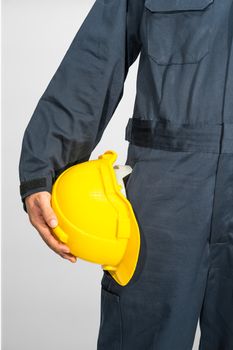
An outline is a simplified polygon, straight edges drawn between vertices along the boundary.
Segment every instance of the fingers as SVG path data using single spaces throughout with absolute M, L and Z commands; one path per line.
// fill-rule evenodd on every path
M 44 220 L 42 214 L 41 216 L 35 217 L 34 227 L 35 227 L 44 241 L 51 249 L 62 257 L 67 259 L 71 261 L 71 262 L 75 262 L 76 258 L 70 253 L 70 249 L 65 244 L 61 242 L 55 237 L 54 237 L 53 233 Z
M 58 223 L 57 217 L 56 216 L 51 206 L 51 196 L 50 196 L 44 195 L 46 196 L 40 197 L 39 203 L 38 203 L 44 220 L 47 224 L 49 226 L 52 228 L 56 227 Z
M 62 258 L 63 257 L 65 259 L 66 259 L 72 262 L 73 263 L 75 263 L 77 261 L 77 257 L 73 256 L 74 255 L 67 253 L 69 254 L 63 253 L 65 254 L 60 254 Z
M 44 220 L 42 216 L 41 216 L 37 218 L 37 219 L 34 226 L 38 231 L 44 241 L 51 249 L 62 257 L 67 259 L 73 262 L 75 257 L 70 253 L 70 249 L 65 244 L 61 242 L 55 237 L 54 237 L 53 233 Z
M 41 237 L 44 241 L 51 249 L 62 257 L 74 263 L 78 259 L 70 253 L 70 249 L 62 242 L 57 238 L 52 230 L 53 227 L 57 226 L 58 222 L 57 218 L 51 206 L 50 202 L 51 198 L 51 193 L 44 191 L 31 195 L 26 198 L 26 203 L 30 222 L 36 229 L 39 233 Z

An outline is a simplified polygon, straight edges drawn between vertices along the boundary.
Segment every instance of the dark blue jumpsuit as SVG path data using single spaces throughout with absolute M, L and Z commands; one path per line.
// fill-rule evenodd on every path
M 140 54 L 134 110 L 127 120 L 125 138 L 129 143 L 126 163 L 132 166 L 133 170 L 126 180 L 126 190 L 139 224 L 142 242 L 137 267 L 132 279 L 128 285 L 120 286 L 106 270 L 101 281 L 101 319 L 96 350 L 192 350 L 198 319 L 200 320 L 201 336 L 199 350 L 233 350 L 233 0 L 96 0 L 73 40 L 62 61 L 40 99 L 24 133 L 19 168 L 21 198 L 26 212 L 24 199 L 27 195 L 40 191 L 50 191 L 57 176 L 69 166 L 89 159 L 122 97 L 124 84 L 129 68 Z

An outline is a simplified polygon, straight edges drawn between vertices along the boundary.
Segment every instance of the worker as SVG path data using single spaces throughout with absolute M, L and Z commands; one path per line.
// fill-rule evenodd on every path
M 128 142 L 127 158 L 125 164 L 133 167 L 126 183 L 127 196 L 133 208 L 140 229 L 141 247 L 137 266 L 131 281 L 125 286 L 117 284 L 108 271 L 104 271 L 101 283 L 101 317 L 97 345 L 97 350 L 192 350 L 197 325 L 199 319 L 201 335 L 198 350 L 233 350 L 233 0 L 96 0 L 79 29 L 53 77 L 39 100 L 24 133 L 19 167 L 20 183 L 20 193 L 25 211 L 49 247 L 68 260 L 75 263 L 75 257 L 66 250 L 66 245 L 57 241 L 51 234 L 51 226 L 58 224 L 50 204 L 51 186 L 60 173 L 72 165 L 87 161 L 100 139 L 123 95 L 124 83 L 131 65 L 139 58 L 137 77 L 137 88 L 133 112 L 127 119 L 125 138 Z

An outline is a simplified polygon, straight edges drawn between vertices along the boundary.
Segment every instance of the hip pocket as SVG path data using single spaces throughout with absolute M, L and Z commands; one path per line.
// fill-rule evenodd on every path
M 177 1 L 173 0 L 145 0 L 146 15 L 145 19 L 146 23 L 147 53 L 159 64 L 173 64 L 196 63 L 202 59 L 209 52 L 210 36 L 212 27 L 214 22 L 213 17 L 213 4 L 214 0 L 181 0 Z
M 121 321 L 120 300 L 120 296 L 106 289 L 102 285 L 101 290 L 101 311 L 99 332 L 98 336 L 97 345 L 97 350 L 104 350 L 108 349 L 121 350 L 122 348 L 122 326 Z

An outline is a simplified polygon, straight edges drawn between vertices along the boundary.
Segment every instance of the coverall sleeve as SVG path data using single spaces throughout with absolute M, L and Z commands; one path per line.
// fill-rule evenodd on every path
M 51 192 L 53 183 L 59 174 L 70 166 L 89 159 L 92 151 L 100 140 L 105 129 L 123 95 L 124 82 L 130 66 L 136 59 L 141 50 L 140 31 L 140 23 L 144 4 L 144 0 L 96 0 L 84 20 L 46 88 L 39 100 L 23 134 L 19 164 L 20 194 L 23 204 L 23 208 L 26 212 L 25 197 L 35 192 L 46 191 Z

